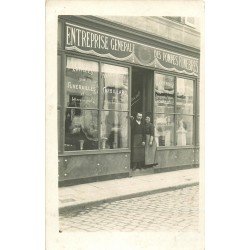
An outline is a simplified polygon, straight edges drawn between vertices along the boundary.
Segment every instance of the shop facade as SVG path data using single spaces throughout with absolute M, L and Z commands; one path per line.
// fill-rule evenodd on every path
M 155 126 L 156 158 L 158 165 L 153 168 L 154 173 L 200 166 L 199 165 L 199 50 L 185 44 L 177 43 L 155 35 L 150 35 L 144 31 L 139 31 L 130 26 L 97 17 L 81 16 L 60 16 L 58 20 L 58 52 L 57 56 L 58 74 L 58 147 L 59 186 L 63 186 L 108 179 L 127 177 L 131 174 L 131 116 L 135 116 L 137 112 L 150 116 Z

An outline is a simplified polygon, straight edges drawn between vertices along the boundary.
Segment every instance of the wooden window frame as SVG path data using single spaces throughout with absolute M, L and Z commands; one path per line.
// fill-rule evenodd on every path
M 155 106 L 155 88 L 156 84 L 155 79 L 155 75 L 158 74 L 170 76 L 174 77 L 174 112 L 172 113 L 167 114 L 169 115 L 173 115 L 174 117 L 174 142 L 172 146 L 157 146 L 158 149 L 171 148 L 192 148 L 198 146 L 197 142 L 199 137 L 199 133 L 197 131 L 198 121 L 199 117 L 197 104 L 198 105 L 199 105 L 197 101 L 198 99 L 199 91 L 198 86 L 198 82 L 197 78 L 192 77 L 185 75 L 175 73 L 159 71 L 154 71 L 154 89 L 153 93 L 154 99 L 153 97 L 154 104 Z M 181 78 L 194 81 L 193 82 L 193 113 L 191 114 L 179 113 L 176 112 L 177 88 L 177 78 Z M 177 143 L 177 133 L 176 135 L 177 127 L 177 117 L 178 115 L 194 117 L 193 118 L 192 144 L 190 145 L 182 146 L 178 146 Z M 153 120 L 155 124 L 155 115 L 158 114 L 166 114 L 163 112 L 155 112 L 155 107 L 153 107 Z
M 90 57 L 86 55 L 81 55 L 74 53 L 63 51 L 57 54 L 61 56 L 61 80 L 59 88 L 61 93 L 58 93 L 58 98 L 60 98 L 60 121 L 61 127 L 63 132 L 58 140 L 59 146 L 59 155 L 79 155 L 100 153 L 115 152 L 113 153 L 120 152 L 125 152 L 130 151 L 131 144 L 130 131 L 130 119 L 128 119 L 128 132 L 127 130 L 128 140 L 128 144 L 126 148 L 108 149 L 101 149 L 101 141 L 100 139 L 101 135 L 101 123 L 100 125 L 102 111 L 110 111 L 110 110 L 101 108 L 102 93 L 101 90 L 102 81 L 101 76 L 101 68 L 103 64 L 107 64 L 127 68 L 128 70 L 128 109 L 123 111 L 119 110 L 111 110 L 116 112 L 124 112 L 128 114 L 128 118 L 131 116 L 131 77 L 132 67 L 118 62 L 112 62 L 104 60 L 100 60 Z M 97 110 L 98 114 L 98 149 L 83 150 L 79 150 L 67 151 L 64 149 L 65 139 L 65 112 L 66 108 L 65 101 L 65 87 L 66 67 L 66 63 L 67 57 L 71 57 L 88 61 L 97 62 L 98 64 L 98 103 L 97 108 L 78 108 L 84 110 Z M 59 111 L 59 105 L 58 108 Z

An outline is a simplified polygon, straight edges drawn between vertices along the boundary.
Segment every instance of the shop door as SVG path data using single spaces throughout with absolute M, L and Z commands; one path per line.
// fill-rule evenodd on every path
M 139 136 L 135 136 L 134 130 L 135 130 L 134 124 L 135 126 L 135 120 L 138 112 L 142 114 L 142 119 L 141 121 L 144 125 L 146 116 L 150 116 L 152 122 L 153 118 L 153 80 L 154 72 L 151 70 L 144 69 L 137 67 L 132 67 L 132 80 L 131 103 L 131 113 L 134 119 L 131 123 L 131 169 L 140 169 L 145 167 L 145 147 L 141 145 Z

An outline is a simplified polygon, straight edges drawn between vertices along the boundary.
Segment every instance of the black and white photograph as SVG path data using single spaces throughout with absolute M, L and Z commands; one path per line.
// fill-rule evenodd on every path
M 1 49 L 2 68 L 1 83 L 2 118 L 1 127 L 1 226 L 2 230 L 1 249 L 92 250 L 220 250 L 249 249 L 249 226 L 250 216 L 249 189 L 249 134 L 248 130 L 250 37 L 249 32 L 248 1 L 162 0 L 32 0 L 17 1 L 2 1 Z
M 78 234 L 103 233 L 115 234 L 120 233 L 185 235 L 192 243 L 189 249 L 201 249 L 203 232 L 202 176 L 200 165 L 201 158 L 200 131 L 200 100 L 203 96 L 199 94 L 203 84 L 201 77 L 201 44 L 202 12 L 201 16 L 183 15 L 75 15 L 61 14 L 56 16 L 57 25 L 56 64 L 56 93 L 52 96 L 57 103 L 56 119 L 57 135 L 57 151 L 58 221 L 57 221 L 59 237 Z
M 137 17 L 121 16 L 117 17 L 81 16 L 59 16 L 58 25 L 58 148 L 60 232 L 81 230 L 89 232 L 104 230 L 124 231 L 171 230 L 186 231 L 199 229 L 199 84 L 199 71 L 200 43 L 199 20 L 193 17 Z

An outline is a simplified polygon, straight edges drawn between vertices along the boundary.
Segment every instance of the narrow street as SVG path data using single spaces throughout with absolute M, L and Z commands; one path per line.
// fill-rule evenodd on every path
M 87 232 L 106 231 L 118 231 L 122 232 L 143 231 L 198 231 L 199 213 L 199 186 L 193 186 L 182 189 L 138 197 L 129 199 L 106 203 L 100 205 L 87 208 L 81 211 L 60 215 L 60 231 L 83 231 Z

